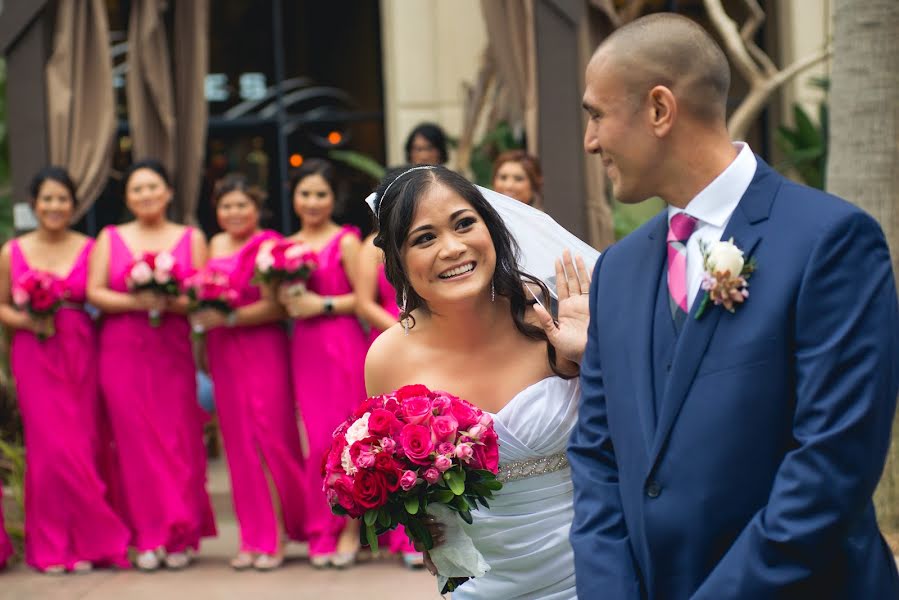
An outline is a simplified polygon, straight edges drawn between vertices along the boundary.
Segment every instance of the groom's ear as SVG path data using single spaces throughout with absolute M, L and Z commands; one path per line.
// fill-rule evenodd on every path
M 648 92 L 650 115 L 650 125 L 655 135 L 660 138 L 665 137 L 669 134 L 677 117 L 678 109 L 676 98 L 669 88 L 661 85 L 657 85 Z

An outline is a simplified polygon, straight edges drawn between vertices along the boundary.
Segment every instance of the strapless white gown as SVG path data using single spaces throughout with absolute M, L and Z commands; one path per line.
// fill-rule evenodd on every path
M 481 508 L 473 513 L 473 525 L 465 525 L 466 531 L 491 568 L 487 574 L 464 583 L 452 595 L 453 600 L 510 600 L 515 599 L 576 600 L 573 553 L 568 537 L 573 515 L 573 491 L 570 468 L 566 468 L 507 482 L 490 503 L 490 509 Z M 522 391 L 494 416 L 495 428 L 499 438 L 500 467 L 515 462 L 564 453 L 577 418 L 579 395 L 578 381 L 551 377 L 536 383 Z

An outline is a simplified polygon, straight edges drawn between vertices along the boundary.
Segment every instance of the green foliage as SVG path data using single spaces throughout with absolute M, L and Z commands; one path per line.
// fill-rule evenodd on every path
M 472 150 L 469 166 L 474 175 L 475 183 L 485 187 L 492 187 L 492 175 L 493 163 L 499 154 L 508 150 L 517 149 L 523 149 L 525 146 L 523 137 L 517 134 L 513 128 L 505 121 L 501 121 L 495 128 L 485 133 L 483 139 Z
M 612 204 L 615 235 L 616 239 L 621 239 L 632 232 L 658 213 L 665 205 L 661 199 L 656 197 L 647 200 L 638 204 L 624 204 L 613 200 Z
M 378 182 L 383 178 L 386 173 L 385 167 L 379 163 L 373 158 L 363 153 L 349 150 L 331 150 L 328 154 L 330 159 L 340 162 L 369 176 Z
M 6 477 L 9 494 L 15 504 L 17 509 L 15 513 L 6 515 L 6 528 L 9 534 L 21 541 L 24 536 L 24 529 L 21 518 L 24 513 L 24 490 L 25 460 L 24 449 L 20 444 L 8 442 L 0 438 L 0 470 L 7 473 Z M 0 477 L 1 485 L 3 477 Z
M 794 127 L 779 126 L 775 135 L 775 143 L 787 158 L 777 166 L 781 170 L 795 170 L 805 185 L 824 190 L 827 157 L 828 153 L 828 127 L 829 119 L 827 101 L 820 103 L 818 109 L 818 125 L 814 123 L 810 115 L 797 103 L 793 103 L 793 114 L 795 123 Z M 829 87 L 829 81 L 825 78 L 814 78 L 809 82 L 814 86 L 826 91 Z

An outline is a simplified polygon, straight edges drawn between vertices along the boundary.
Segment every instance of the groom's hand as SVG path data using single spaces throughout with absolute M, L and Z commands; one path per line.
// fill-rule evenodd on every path
M 561 260 L 556 260 L 556 278 L 558 298 L 558 320 L 554 321 L 546 308 L 539 303 L 534 306 L 535 313 L 550 342 L 561 357 L 579 364 L 586 346 L 589 321 L 589 289 L 591 277 L 580 255 L 573 260 L 571 254 L 566 249 Z

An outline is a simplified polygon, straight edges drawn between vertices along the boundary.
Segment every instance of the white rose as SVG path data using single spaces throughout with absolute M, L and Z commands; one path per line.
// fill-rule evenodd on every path
M 738 248 L 732 241 L 720 241 L 711 246 L 708 257 L 708 268 L 711 273 L 723 273 L 727 270 L 733 278 L 741 274 L 744 264 L 743 251 Z
M 164 251 L 157 254 L 155 262 L 155 267 L 157 271 L 169 272 L 173 269 L 175 262 L 173 255 Z
M 367 412 L 349 427 L 345 436 L 348 446 L 369 436 L 368 421 L 371 413 Z

